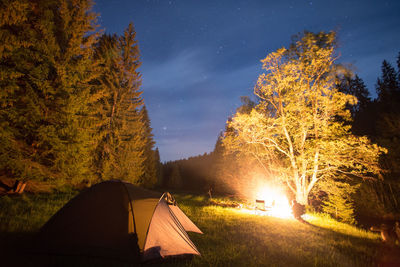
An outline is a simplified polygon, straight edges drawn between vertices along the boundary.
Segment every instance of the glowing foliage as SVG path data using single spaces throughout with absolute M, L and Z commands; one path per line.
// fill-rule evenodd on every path
M 137 69 L 140 65 L 139 54 L 134 28 L 132 24 L 125 30 L 122 36 L 111 36 L 105 35 L 99 40 L 96 22 L 97 15 L 92 11 L 93 2 L 89 0 L 40 0 L 36 1 L 22 0 L 6 0 L 0 2 L 0 104 L 0 172 L 5 176 L 27 180 L 43 180 L 61 185 L 66 183 L 70 184 L 91 183 L 98 179 L 122 178 L 135 183 L 141 183 L 150 186 L 155 184 L 155 177 L 144 177 L 145 165 L 150 169 L 155 165 L 152 148 L 154 144 L 151 133 L 150 122 L 143 109 L 143 102 L 139 88 L 141 83 L 140 75 Z
M 351 119 L 349 111 L 345 109 L 346 104 L 355 104 L 357 100 L 352 96 L 339 92 L 336 88 L 336 78 L 340 70 L 334 63 L 335 33 L 306 33 L 302 36 L 288 49 L 282 48 L 268 55 L 262 62 L 265 73 L 259 76 L 254 92 L 259 100 L 258 105 L 249 113 L 237 113 L 228 124 L 228 128 L 233 129 L 224 138 L 224 145 L 231 151 L 239 152 L 254 156 L 263 167 L 268 177 L 279 177 L 291 189 L 299 203 L 306 204 L 310 192 L 318 182 L 329 180 L 340 175 L 348 175 L 352 177 L 369 175 L 379 173 L 379 168 L 377 160 L 378 156 L 383 150 L 369 141 L 366 137 L 356 137 L 350 133 L 350 128 L 343 123 Z
M 91 11 L 91 1 L 84 0 L 36 1 L 18 0 L 20 1 L 2 1 L 0 5 L 0 36 L 2 40 L 0 47 L 0 85 L 1 89 L 0 98 L 0 129 L 0 150 L 4 148 L 8 151 L 1 151 L 0 170 L 8 176 L 26 179 L 42 179 L 61 183 L 66 181 L 74 183 L 82 179 L 90 179 L 90 150 L 93 138 L 92 133 L 89 129 L 92 120 L 90 106 L 93 100 L 90 96 L 91 84 L 97 77 L 97 64 L 92 60 L 93 54 L 92 47 L 96 40 L 95 27 L 96 14 Z
M 140 113 L 140 109 L 143 105 L 142 93 L 139 89 L 141 82 L 141 76 L 137 69 L 140 65 L 139 56 L 139 51 L 136 39 L 136 34 L 131 23 L 121 36 L 113 35 L 104 35 L 100 38 L 96 52 L 96 56 L 103 62 L 102 74 L 99 80 L 101 90 L 103 94 L 99 101 L 99 107 L 97 115 L 99 119 L 99 125 L 98 130 L 101 136 L 101 139 L 96 149 L 95 160 L 96 171 L 102 179 L 124 179 L 132 183 L 140 183 L 140 178 L 144 172 L 144 141 L 142 138 L 145 130 L 145 126 Z

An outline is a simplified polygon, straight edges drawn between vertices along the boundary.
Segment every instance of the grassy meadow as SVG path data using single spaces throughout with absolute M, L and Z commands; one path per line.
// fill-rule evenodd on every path
M 337 222 L 329 217 L 316 214 L 308 214 L 304 216 L 305 222 L 300 222 L 293 219 L 282 219 L 265 216 L 260 216 L 235 208 L 226 208 L 210 204 L 206 197 L 186 194 L 175 194 L 176 198 L 180 207 L 205 234 L 188 233 L 203 256 L 189 259 L 170 260 L 164 263 L 165 266 L 364 266 L 395 266 L 399 263 L 400 247 L 392 248 L 382 245 L 378 234 L 362 230 L 349 225 Z M 77 193 L 68 191 L 68 193 L 38 194 L 27 194 L 12 197 L 4 196 L 0 198 L 0 256 L 3 263 L 31 266 L 130 266 L 126 263 L 102 259 L 55 256 L 38 259 L 31 255 L 25 253 L 29 240 L 52 215 Z

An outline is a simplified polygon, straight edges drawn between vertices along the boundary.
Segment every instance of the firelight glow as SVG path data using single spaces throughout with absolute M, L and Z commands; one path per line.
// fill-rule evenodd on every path
M 256 196 L 258 200 L 264 200 L 265 202 L 266 211 L 264 211 L 265 215 L 282 218 L 293 218 L 292 210 L 288 200 L 285 194 L 280 190 L 265 186 L 261 188 Z

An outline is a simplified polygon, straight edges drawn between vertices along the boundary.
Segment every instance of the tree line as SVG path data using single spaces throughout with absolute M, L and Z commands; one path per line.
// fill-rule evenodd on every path
M 169 171 L 163 174 L 164 184 L 173 184 L 178 176 L 181 182 L 174 186 L 189 190 L 193 178 L 201 186 L 196 188 L 204 193 L 211 187 L 215 193 L 234 195 L 244 199 L 254 200 L 258 188 L 266 183 L 277 183 L 284 185 L 290 198 L 307 205 L 314 210 L 326 212 L 343 221 L 352 222 L 380 218 L 396 218 L 400 212 L 400 182 L 399 178 L 400 156 L 399 148 L 400 118 L 400 53 L 397 59 L 397 70 L 386 61 L 382 62 L 382 72 L 377 80 L 376 87 L 377 98 L 372 99 L 368 90 L 360 77 L 352 72 L 346 65 L 335 62 L 337 42 L 335 33 L 315 33 L 305 32 L 294 37 L 289 48 L 282 48 L 268 55 L 262 62 L 265 73 L 260 76 L 254 90 L 255 97 L 242 97 L 242 106 L 228 119 L 225 131 L 219 136 L 214 151 L 209 154 L 166 164 Z M 206 165 L 199 165 L 203 170 L 187 166 L 206 161 L 213 162 Z
M 361 217 L 369 216 L 378 217 L 398 218 L 400 211 L 400 134 L 400 52 L 397 57 L 397 71 L 387 60 L 383 60 L 381 67 L 381 73 L 377 80 L 375 87 L 377 97 L 373 99 L 361 78 L 356 75 L 343 77 L 339 85 L 339 90 L 357 97 L 358 103 L 350 108 L 351 114 L 353 119 L 351 124 L 353 133 L 358 136 L 365 135 L 378 145 L 387 149 L 387 153 L 381 154 L 379 158 L 379 164 L 382 170 L 379 179 L 368 180 L 361 184 L 354 197 L 355 206 Z
M 43 181 L 60 186 L 66 184 L 75 185 L 84 184 L 89 185 L 94 182 L 111 179 L 123 179 L 136 184 L 150 187 L 156 184 L 159 155 L 155 148 L 150 121 L 140 88 L 141 84 L 141 76 L 138 70 L 141 63 L 136 35 L 132 22 L 121 35 L 103 33 L 97 24 L 97 14 L 92 11 L 93 2 L 89 0 L 7 0 L 0 3 L 0 88 L 0 176 L 25 180 Z

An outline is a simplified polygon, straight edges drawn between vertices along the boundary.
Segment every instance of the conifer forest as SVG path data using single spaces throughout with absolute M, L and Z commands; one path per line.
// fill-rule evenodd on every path
M 247 257 L 254 252 L 249 266 L 263 265 L 267 254 L 276 252 L 269 263 L 273 266 L 280 266 L 281 252 L 269 246 L 275 235 L 285 238 L 278 247 L 290 252 L 296 251 L 290 239 L 305 245 L 304 239 L 311 233 L 311 257 L 306 249 L 292 257 L 305 259 L 303 266 L 336 266 L 337 259 L 352 258 L 343 266 L 363 266 L 363 258 L 368 258 L 368 266 L 383 266 L 379 262 L 399 264 L 400 259 L 395 257 L 400 241 L 400 45 L 392 58 L 383 58 L 386 43 L 374 48 L 377 52 L 361 62 L 347 62 L 349 51 L 356 52 L 344 33 L 347 26 L 326 28 L 304 23 L 301 31 L 279 30 L 286 42 L 265 35 L 282 26 L 271 22 L 258 25 L 266 33 L 235 32 L 269 16 L 241 16 L 269 10 L 271 19 L 276 15 L 271 1 L 262 4 L 255 1 L 214 3 L 197 10 L 190 1 L 138 1 L 133 4 L 147 7 L 130 17 L 114 14 L 115 24 L 111 24 L 98 10 L 109 16 L 118 4 L 99 0 L 101 6 L 90 0 L 0 0 L 0 238 L 15 244 L 23 243 L 15 233 L 33 235 L 55 212 L 76 195 L 102 182 L 119 179 L 141 189 L 175 193 L 185 212 L 205 233 L 204 237 L 194 237 L 205 257 L 186 262 L 172 262 L 180 266 L 238 266 L 248 262 Z M 286 223 L 257 217 L 258 205 L 270 197 L 272 210 L 282 195 L 293 221 L 287 228 L 275 227 Z M 148 25 L 142 21 L 139 32 L 135 19 L 150 22 L 146 14 L 161 6 L 178 13 L 157 13 Z M 201 9 L 205 18 L 212 17 L 221 23 L 202 21 L 197 33 L 186 29 L 198 19 Z M 379 56 L 380 65 L 376 64 L 374 73 L 361 72 L 363 68 L 373 69 L 365 62 Z M 253 80 L 239 94 L 237 88 L 250 72 Z M 185 37 L 181 39 L 162 33 L 168 23 L 170 29 Z M 218 43 L 217 48 L 201 47 L 200 38 Z M 256 60 L 243 54 L 244 49 L 263 55 Z M 152 35 L 161 35 L 160 43 L 154 44 L 145 39 Z M 262 237 L 246 228 L 247 223 L 266 235 Z M 204 140 L 211 128 L 213 136 L 208 148 Z M 219 17 L 215 12 L 241 3 Z M 334 249 L 328 258 L 320 258 L 324 249 Z M 320 227 L 324 229 L 328 241 L 319 240 Z M 232 15 L 238 24 L 234 26 L 223 19 Z M 181 48 L 193 39 L 193 50 Z M 213 244 L 225 249 L 217 256 Z M 222 41 L 227 35 L 234 36 L 232 43 Z M 123 31 L 107 25 L 120 25 L 124 21 Z M 396 238 L 389 245 L 388 230 Z M 284 266 L 295 266 L 288 256 Z M 318 3 L 308 2 L 305 8 L 314 8 Z M 222 29 L 217 35 L 207 35 L 214 29 Z M 269 47 L 257 50 L 255 46 L 267 43 Z M 287 11 L 282 17 L 298 18 Z M 167 57 L 167 47 L 176 53 Z M 36 214 L 32 222 L 24 217 Z M 293 10 L 292 0 L 285 9 Z M 206 118 L 215 117 L 215 121 L 204 122 Z M 224 53 L 229 56 L 217 63 Z M 129 7 L 128 0 L 119 4 Z M 145 73 L 153 74 L 147 81 Z M 248 243 L 238 248 L 242 240 Z M 229 247 L 224 244 L 232 237 Z M 245 249 L 256 247 L 251 253 Z M 174 23 L 181 18 L 178 28 Z M 231 103 L 234 96 L 238 104 Z M 309 228 L 314 222 L 317 228 Z

